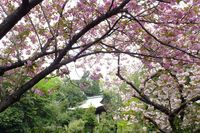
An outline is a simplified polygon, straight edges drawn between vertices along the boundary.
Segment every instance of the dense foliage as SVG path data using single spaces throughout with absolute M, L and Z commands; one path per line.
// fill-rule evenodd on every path
M 136 131 L 144 131 L 140 124 L 134 123 L 130 123 L 122 117 L 119 119 L 114 118 L 120 114 L 124 114 L 120 110 L 122 103 L 120 96 L 116 92 L 107 90 L 103 93 L 104 97 L 103 103 L 106 111 L 100 115 L 99 123 L 95 112 L 95 108 L 91 107 L 92 108 L 84 109 L 78 108 L 74 110 L 70 109 L 70 107 L 75 107 L 81 103 L 86 97 L 83 91 L 77 85 L 83 81 L 81 80 L 72 81 L 66 78 L 62 81 L 57 78 L 50 79 L 46 82 L 42 81 L 34 87 L 36 87 L 37 91 L 31 91 L 26 94 L 18 103 L 12 106 L 7 110 L 0 114 L 0 131 L 5 133 L 32 132 L 44 132 L 46 133 L 51 132 L 55 132 L 82 133 L 93 132 L 98 133 L 100 132 L 105 133 L 109 132 L 113 133 L 117 132 L 120 133 Z M 44 88 L 44 84 L 48 84 L 49 89 Z M 59 81 L 59 84 L 52 84 Z M 50 93 L 44 93 L 47 92 L 52 92 Z M 55 89 L 58 91 L 53 91 Z M 98 95 L 99 93 L 95 94 Z
M 42 97 L 36 94 L 34 94 L 31 92 L 29 92 L 26 96 L 22 98 L 20 102 L 16 104 L 11 107 L 6 111 L 0 114 L 0 131 L 8 133 L 27 132 L 36 127 L 38 128 L 42 128 L 53 122 L 55 117 L 53 113 L 49 107 L 48 106 L 49 102 L 50 102 L 48 97 Z

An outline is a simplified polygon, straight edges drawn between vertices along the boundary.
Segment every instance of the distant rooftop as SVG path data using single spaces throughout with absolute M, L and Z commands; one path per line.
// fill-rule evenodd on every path
M 87 100 L 83 101 L 83 103 L 79 106 L 74 108 L 70 108 L 70 109 L 81 108 L 88 108 L 93 107 L 97 108 L 102 106 L 104 105 L 100 102 L 103 100 L 103 95 L 97 95 L 99 96 L 87 97 Z
M 86 108 L 93 107 L 97 108 L 101 106 L 102 106 L 104 105 L 100 102 L 103 100 L 103 95 L 98 96 L 88 97 L 87 96 L 87 100 L 83 102 L 83 104 L 77 107 L 80 108 Z

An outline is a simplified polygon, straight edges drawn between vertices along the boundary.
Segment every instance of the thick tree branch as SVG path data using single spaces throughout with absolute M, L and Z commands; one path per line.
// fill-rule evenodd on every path
M 22 5 L 25 9 L 28 5 L 29 3 L 29 0 L 22 0 Z
M 171 3 L 169 1 L 165 0 L 156 0 L 163 3 Z

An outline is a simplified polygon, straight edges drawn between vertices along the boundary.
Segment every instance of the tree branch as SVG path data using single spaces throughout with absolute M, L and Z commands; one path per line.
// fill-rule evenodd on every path
M 39 35 L 35 26 L 30 16 L 28 14 L 28 19 L 29 19 L 32 26 L 37 37 L 37 39 L 39 43 L 41 51 L 42 51 L 42 45 Z
M 119 58 L 118 59 L 118 70 L 116 75 L 123 81 L 136 91 L 139 95 L 141 97 L 140 100 L 147 104 L 152 106 L 156 109 L 167 115 L 170 115 L 171 113 L 169 109 L 164 106 L 154 102 L 150 100 L 148 96 L 146 95 L 141 91 L 131 82 L 127 80 L 123 77 L 122 76 L 120 73 L 120 69 Z
M 28 60 L 32 61 L 32 62 L 46 55 L 48 55 L 53 53 L 55 52 L 46 52 L 46 49 L 48 46 L 53 40 L 53 38 L 50 38 L 50 40 L 49 38 L 42 49 L 42 52 L 38 53 L 37 53 L 32 57 L 26 60 L 20 60 L 16 62 L 11 64 L 8 66 L 0 66 L 0 76 L 4 76 L 2 75 L 7 71 L 17 68 L 22 66 L 26 63 L 27 63 Z
M 29 3 L 29 0 L 22 0 L 22 5 L 25 9 L 28 5 Z
M 55 40 L 55 46 L 54 44 L 55 52 L 55 59 L 57 56 L 57 45 L 58 47 L 57 41 L 58 43 L 56 35 L 54 33 L 53 29 L 50 24 L 49 20 L 43 8 L 42 4 L 39 4 L 42 11 L 44 17 L 47 23 L 48 28 L 51 34 Z
M 139 20 L 130 13 L 127 11 L 126 12 L 127 14 L 131 16 L 131 18 L 139 24 L 143 30 L 155 40 L 159 43 L 164 46 L 166 46 L 173 49 L 180 51 L 194 58 L 200 59 L 200 57 L 193 55 L 193 54 L 186 51 L 182 49 L 172 45 L 168 43 L 164 43 L 164 42 L 160 40 L 149 31 L 147 30 Z
M 156 0 L 163 3 L 171 3 L 169 1 L 163 0 Z
M 195 97 L 194 97 L 191 99 L 185 102 L 178 108 L 173 111 L 172 114 L 176 115 L 177 114 L 182 110 L 186 108 L 189 103 L 198 101 L 199 99 L 200 101 L 200 95 L 199 95 Z
M 30 10 L 43 1 L 44 0 L 31 0 L 30 3 L 29 1 L 27 5 L 27 1 L 29 0 L 23 0 L 21 5 L 12 13 L 6 17 L 2 23 L 0 25 L 0 40 L 16 25 L 18 21 L 22 19 L 26 14 L 30 12 Z
M 161 133 L 168 133 L 166 132 L 162 129 L 161 129 L 157 123 L 151 118 L 147 116 L 144 115 L 144 118 L 150 121 Z

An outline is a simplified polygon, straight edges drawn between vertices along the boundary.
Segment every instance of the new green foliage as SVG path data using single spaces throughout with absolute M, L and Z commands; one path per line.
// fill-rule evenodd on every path
M 55 90 L 59 89 L 61 84 L 62 84 L 62 82 L 60 78 L 58 77 L 50 77 L 43 79 L 33 87 L 36 88 L 37 88 L 47 93 L 49 92 L 47 91 Z

